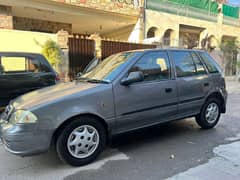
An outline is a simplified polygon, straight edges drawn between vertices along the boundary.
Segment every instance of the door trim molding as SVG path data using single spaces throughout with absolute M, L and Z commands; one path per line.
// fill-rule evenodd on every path
M 128 112 L 121 114 L 123 116 L 132 114 L 141 112 L 148 111 L 155 109 L 166 107 L 171 106 L 178 105 L 178 102 L 172 102 L 174 103 L 169 103 L 157 106 L 149 107 L 150 108 L 145 108 L 141 109 Z

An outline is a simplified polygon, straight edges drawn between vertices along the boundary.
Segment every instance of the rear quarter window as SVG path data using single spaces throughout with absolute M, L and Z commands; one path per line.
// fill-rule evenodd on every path
M 40 61 L 41 67 L 42 72 L 52 72 L 52 70 L 49 63 L 48 64 L 47 59 L 46 61 L 44 57 L 44 60 L 42 60 Z M 42 58 L 43 58 L 43 57 L 42 56 Z
M 211 73 L 222 73 L 222 70 L 218 63 L 207 53 L 205 52 L 199 52 L 199 54 L 201 58 L 207 67 L 207 68 L 210 74 Z

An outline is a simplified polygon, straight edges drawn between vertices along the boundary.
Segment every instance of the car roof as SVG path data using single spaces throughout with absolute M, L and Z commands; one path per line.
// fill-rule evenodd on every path
M 127 51 L 125 52 L 150 52 L 165 51 L 189 51 L 189 52 L 193 51 L 198 52 L 205 52 L 205 50 L 201 49 L 191 49 L 177 48 L 156 48 L 154 49 L 142 49 Z
M 43 55 L 41 53 L 37 53 L 27 52 L 17 52 L 13 51 L 15 52 L 11 51 L 0 51 L 0 55 L 11 55 L 9 54 L 14 55 L 32 55 L 34 56 L 39 55 Z

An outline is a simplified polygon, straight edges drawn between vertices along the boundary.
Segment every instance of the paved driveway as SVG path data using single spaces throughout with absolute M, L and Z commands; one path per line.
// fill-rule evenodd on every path
M 25 158 L 17 157 L 6 152 L 1 144 L 0 147 L 0 159 L 1 163 L 0 168 L 0 179 L 52 179 L 109 180 L 149 180 L 157 180 L 169 178 L 171 179 L 216 179 L 220 174 L 223 180 L 227 177 L 240 177 L 239 171 L 240 163 L 239 152 L 234 150 L 239 149 L 240 137 L 240 85 L 230 82 L 228 88 L 230 92 L 228 104 L 228 110 L 227 114 L 223 115 L 219 124 L 215 129 L 209 130 L 200 130 L 192 118 L 172 123 L 166 125 L 126 134 L 115 138 L 112 146 L 108 148 L 96 162 L 88 166 L 77 168 L 70 167 L 61 163 L 56 156 L 53 150 L 46 154 L 38 156 Z M 217 164 L 223 164 L 218 168 L 222 171 L 216 169 L 210 170 L 211 173 L 206 174 L 207 169 Z M 207 178 L 200 175 L 205 174 Z

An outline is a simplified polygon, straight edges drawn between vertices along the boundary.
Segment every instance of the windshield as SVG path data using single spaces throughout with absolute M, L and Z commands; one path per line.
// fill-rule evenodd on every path
M 112 82 L 117 76 L 125 67 L 127 61 L 132 58 L 136 56 L 139 53 L 137 52 L 125 52 L 123 53 L 115 54 L 109 57 L 102 61 L 99 65 L 94 68 L 89 72 L 88 72 L 80 77 L 83 78 L 98 80 L 109 82 Z
M 85 74 L 89 72 L 99 64 L 100 60 L 96 57 L 94 57 L 94 58 L 86 67 L 83 72 L 83 74 Z

